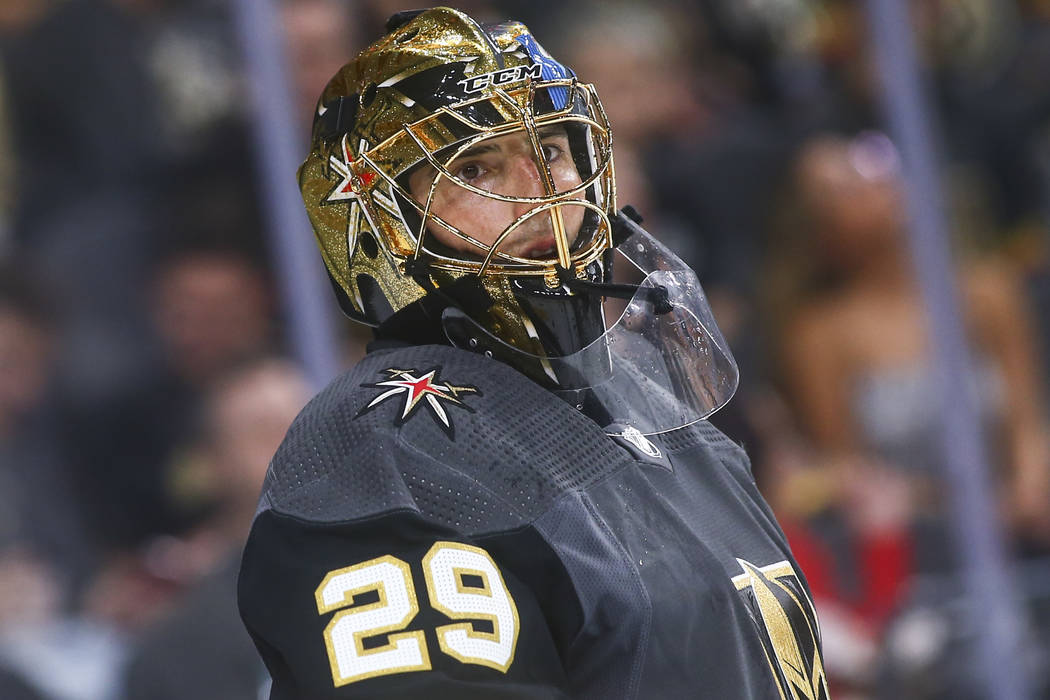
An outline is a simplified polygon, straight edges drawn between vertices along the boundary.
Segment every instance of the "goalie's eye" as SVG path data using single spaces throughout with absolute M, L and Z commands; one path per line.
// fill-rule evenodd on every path
M 471 162 L 458 167 L 453 171 L 457 179 L 469 183 L 483 176 L 487 171 L 485 167 L 480 163 L 476 162 Z

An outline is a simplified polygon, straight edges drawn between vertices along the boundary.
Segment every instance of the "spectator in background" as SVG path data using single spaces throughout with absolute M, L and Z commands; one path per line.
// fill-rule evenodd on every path
M 169 551 L 171 564 L 182 568 L 191 560 L 211 572 L 189 592 L 169 616 L 144 632 L 128 666 L 125 681 L 126 700 L 158 700 L 192 698 L 196 700 L 255 700 L 266 673 L 237 613 L 235 590 L 240 551 L 248 531 L 269 460 L 294 418 L 311 394 L 299 370 L 281 360 L 254 361 L 221 379 L 208 394 L 203 455 L 199 463 L 215 504 L 212 516 L 179 547 Z
M 39 306 L 12 283 L 13 271 L 6 269 L 0 275 L 4 288 L 0 290 L 0 631 L 49 619 L 61 608 L 61 587 L 58 568 L 48 555 L 49 545 L 40 538 L 56 534 L 46 519 L 38 516 L 40 504 L 55 502 L 44 498 L 54 464 L 47 460 L 48 452 L 39 430 L 39 410 L 47 380 L 49 339 Z
M 233 364 L 266 348 L 271 340 L 272 306 L 265 278 L 253 261 L 240 251 L 205 245 L 190 246 L 167 258 L 157 270 L 153 317 L 172 373 L 190 385 L 203 390 Z
M 770 319 L 778 319 L 776 338 L 782 382 L 804 432 L 817 451 L 812 461 L 822 464 L 818 497 L 790 495 L 784 501 L 807 504 L 808 532 L 798 532 L 792 547 L 820 561 L 803 563 L 815 588 L 854 616 L 875 640 L 914 572 L 949 572 L 954 566 L 946 529 L 938 450 L 938 417 L 922 303 L 907 254 L 896 150 L 886 137 L 869 132 L 851 140 L 826 134 L 808 141 L 799 154 L 789 201 L 797 210 L 776 241 L 768 290 Z M 975 349 L 973 376 L 961 378 L 977 396 L 995 460 L 1003 516 L 1016 538 L 1046 551 L 1050 538 L 1050 447 L 1037 367 L 1018 279 L 1002 264 L 970 260 L 959 271 L 966 323 Z M 814 485 L 814 480 L 797 468 L 795 488 Z
M 213 553 L 204 561 L 217 559 L 232 554 L 239 555 L 258 504 L 258 497 L 269 461 L 295 416 L 310 397 L 310 389 L 298 368 L 285 361 L 274 359 L 255 359 L 233 369 L 215 383 L 208 393 L 200 429 L 200 456 L 196 463 L 196 481 L 209 504 L 208 515 L 189 535 L 189 540 L 198 544 L 200 551 Z
M 153 619 L 182 583 L 156 565 L 157 537 L 183 533 L 199 522 L 207 506 L 186 483 L 185 475 L 192 462 L 191 440 L 201 421 L 202 398 L 229 368 L 272 348 L 272 312 L 266 280 L 250 259 L 236 250 L 191 244 L 167 256 L 156 268 L 152 299 L 152 314 L 158 340 L 156 369 L 105 402 L 74 406 L 66 418 L 65 443 L 94 535 L 107 553 L 107 559 L 85 602 L 94 616 L 114 621 L 121 627 L 133 629 Z
M 95 563 L 92 544 L 84 534 L 85 524 L 54 439 L 54 417 L 49 409 L 53 375 L 54 318 L 44 296 L 8 265 L 0 268 L 0 697 L 20 700 L 38 697 L 22 679 L 31 679 L 34 685 L 49 675 L 77 679 L 84 666 L 78 661 L 68 661 L 61 674 L 53 674 L 54 661 L 62 656 L 49 651 L 76 646 L 76 632 L 63 628 Z
M 75 586 L 90 567 L 89 547 L 82 537 L 82 520 L 50 433 L 53 428 L 46 406 L 52 365 L 52 329 L 50 313 L 38 292 L 8 266 L 0 269 L 0 627 L 14 623 L 39 621 L 59 612 L 70 603 Z
M 930 477 L 937 469 L 933 434 L 936 408 L 931 406 L 922 305 L 905 246 L 896 152 L 886 137 L 866 133 L 851 141 L 827 136 L 811 140 L 802 151 L 795 176 L 805 224 L 796 230 L 815 239 L 793 252 L 806 261 L 797 289 L 784 290 L 783 367 L 802 421 L 820 448 L 840 454 L 871 450 L 915 476 Z M 1017 281 L 1007 266 L 986 261 L 968 261 L 960 274 L 967 323 L 975 349 L 975 376 L 968 380 L 979 397 L 998 461 L 1005 503 L 1020 533 L 1049 535 L 1046 504 L 1050 498 L 1050 451 L 1046 437 L 1046 419 L 1028 317 Z
M 227 368 L 270 347 L 272 312 L 266 280 L 250 259 L 233 249 L 192 244 L 169 255 L 157 266 L 152 298 L 152 319 L 159 344 L 157 370 L 105 406 L 88 405 L 73 426 L 70 443 L 80 455 L 77 473 L 90 482 L 82 484 L 85 496 L 94 500 L 94 514 L 106 540 L 123 545 L 140 543 L 149 535 L 174 532 L 186 525 L 186 513 L 180 513 L 167 490 L 179 459 L 178 448 L 193 434 L 198 418 L 200 396 Z

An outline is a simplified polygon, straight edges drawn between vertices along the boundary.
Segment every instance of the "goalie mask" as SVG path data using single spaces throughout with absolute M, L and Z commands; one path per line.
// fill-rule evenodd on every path
M 736 385 L 736 369 L 692 272 L 616 208 L 611 129 L 595 90 L 551 57 L 520 22 L 483 26 L 458 10 L 437 8 L 391 17 L 387 36 L 366 49 L 331 80 L 319 100 L 310 154 L 299 172 L 300 186 L 325 262 L 344 311 L 355 320 L 378 327 L 377 334 L 417 338 L 428 329 L 460 347 L 498 357 L 582 408 L 603 424 L 623 424 L 647 434 L 669 430 L 705 417 L 729 400 Z M 622 296 L 619 321 L 607 328 L 605 300 Z M 620 267 L 637 274 L 639 284 L 620 284 L 612 276 Z M 614 265 L 618 251 L 625 261 Z

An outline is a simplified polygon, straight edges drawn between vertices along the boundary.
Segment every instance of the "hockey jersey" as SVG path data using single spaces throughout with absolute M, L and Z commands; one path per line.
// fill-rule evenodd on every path
M 828 698 L 817 625 L 807 587 L 771 512 L 757 490 L 744 451 L 706 422 L 648 438 L 626 426 L 604 427 L 508 366 L 478 354 L 443 346 L 414 346 L 370 353 L 357 367 L 337 379 L 303 410 L 273 459 L 245 551 L 239 581 L 240 612 L 273 678 L 272 699 L 385 698 Z

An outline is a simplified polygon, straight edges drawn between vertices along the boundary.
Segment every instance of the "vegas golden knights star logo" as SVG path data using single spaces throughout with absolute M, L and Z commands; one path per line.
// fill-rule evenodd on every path
M 450 438 L 454 438 L 454 429 L 451 419 L 443 405 L 454 405 L 471 413 L 475 410 L 464 403 L 460 398 L 467 394 L 481 395 L 480 389 L 473 386 L 456 386 L 443 382 L 439 377 L 440 367 L 436 367 L 424 373 L 411 369 L 388 368 L 382 371 L 391 378 L 374 384 L 361 384 L 366 388 L 384 389 L 383 393 L 375 397 L 355 415 L 355 419 L 370 411 L 383 402 L 400 395 L 405 396 L 402 410 L 395 422 L 399 426 L 409 419 L 420 406 L 426 405 L 434 419 Z
M 776 681 L 782 700 L 829 700 L 829 695 L 819 642 L 819 632 L 814 608 L 801 582 L 789 562 L 785 561 L 762 567 L 737 559 L 744 572 L 731 579 L 744 598 L 757 625 L 764 632 L 762 642 L 769 668 Z

